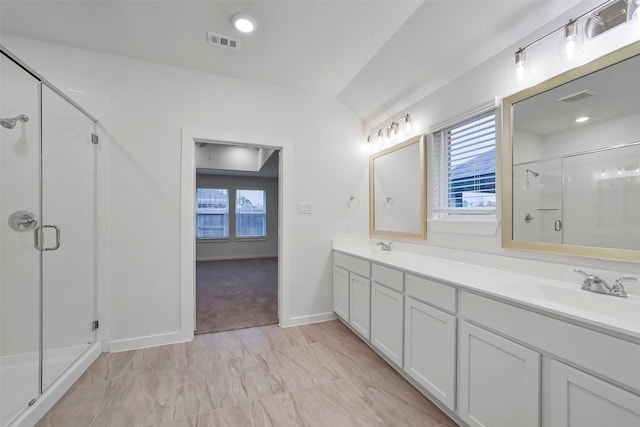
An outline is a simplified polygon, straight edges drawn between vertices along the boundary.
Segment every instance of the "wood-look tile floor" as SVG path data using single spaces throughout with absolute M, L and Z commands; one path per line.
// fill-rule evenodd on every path
M 277 427 L 300 426 L 310 427 L 389 426 L 452 427 L 457 425 L 400 376 L 338 320 L 284 329 L 275 325 L 196 336 L 192 342 L 110 354 L 102 354 L 52 409 L 43 418 L 36 426 L 94 426 L 165 426 L 205 427 L 210 426 L 272 426 Z

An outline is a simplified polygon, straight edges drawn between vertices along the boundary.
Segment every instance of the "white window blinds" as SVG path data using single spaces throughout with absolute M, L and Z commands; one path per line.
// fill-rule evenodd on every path
M 495 215 L 495 162 L 496 158 L 495 145 L 495 110 L 491 110 L 445 128 L 433 134 L 434 142 L 434 212 L 437 217 L 444 218 L 451 215 Z

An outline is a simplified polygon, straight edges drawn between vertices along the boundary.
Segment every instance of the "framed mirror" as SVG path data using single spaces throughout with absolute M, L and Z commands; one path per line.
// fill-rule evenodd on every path
M 597 60 L 506 98 L 503 102 L 503 247 L 624 260 L 640 261 L 640 43 L 635 43 Z
M 369 209 L 370 237 L 413 239 L 426 239 L 426 168 L 425 135 L 420 135 L 370 156 L 369 164 L 370 180 L 370 204 Z

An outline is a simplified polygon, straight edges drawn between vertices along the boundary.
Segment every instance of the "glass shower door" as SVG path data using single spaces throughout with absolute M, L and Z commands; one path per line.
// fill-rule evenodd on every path
M 42 215 L 43 283 L 42 287 L 43 309 L 43 391 L 96 341 L 93 321 L 96 320 L 96 211 L 96 165 L 97 145 L 92 143 L 92 135 L 95 131 L 95 125 L 92 121 L 46 86 L 42 88 L 42 128 L 43 134 L 42 159 L 43 195 Z
M 0 116 L 2 120 L 0 128 L 0 398 L 0 425 L 5 426 L 27 408 L 40 395 L 40 253 L 34 246 L 34 231 L 40 221 L 40 174 L 39 81 L 34 78 L 6 57 L 0 53 Z

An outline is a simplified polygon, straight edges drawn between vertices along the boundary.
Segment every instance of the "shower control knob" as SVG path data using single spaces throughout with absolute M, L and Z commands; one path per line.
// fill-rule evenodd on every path
M 38 221 L 37 217 L 34 213 L 27 211 L 16 211 L 10 215 L 8 221 L 9 225 L 13 230 L 18 231 L 26 231 L 33 230 L 37 225 Z

